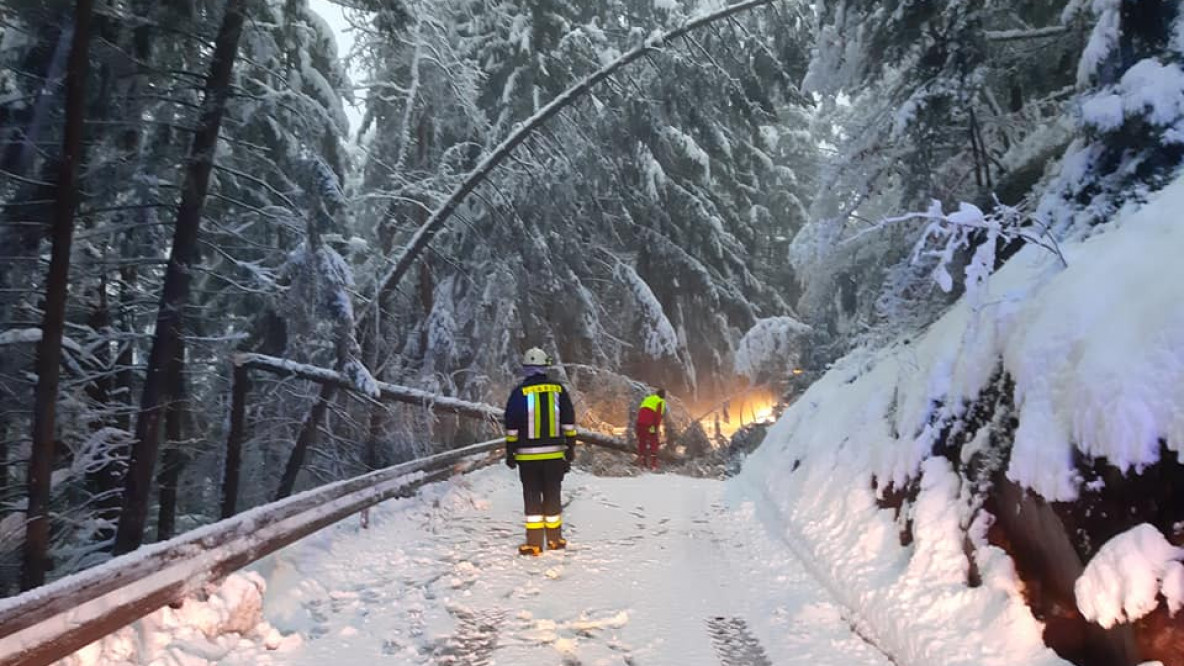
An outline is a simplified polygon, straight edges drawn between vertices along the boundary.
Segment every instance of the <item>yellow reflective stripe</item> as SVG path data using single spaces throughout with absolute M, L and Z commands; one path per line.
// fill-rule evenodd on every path
M 541 460 L 560 459 L 564 458 L 565 453 L 561 451 L 559 452 L 528 454 L 515 454 L 515 459 L 519 461 L 534 461 Z
M 542 515 L 534 514 L 525 515 L 525 525 L 527 529 L 543 529 L 545 517 Z
M 536 396 L 532 395 L 525 395 L 527 415 L 526 421 L 527 425 L 527 439 L 537 439 L 537 432 L 535 428 L 535 424 Z
M 559 419 L 557 394 L 553 392 L 549 392 L 544 395 L 546 395 L 550 406 L 548 411 L 550 416 L 549 423 L 549 436 L 553 438 L 558 435 L 558 423 Z
M 572 437 L 577 435 L 577 431 L 575 426 L 571 424 L 563 424 L 563 430 L 565 436 Z
M 525 525 L 526 529 L 542 529 L 546 526 L 543 522 L 539 521 L 540 522 L 526 522 Z
M 556 384 L 539 384 L 521 388 L 524 395 L 529 395 L 535 393 L 561 393 L 563 390 L 561 386 Z
M 507 434 L 505 438 L 507 442 L 511 443 L 515 443 L 518 441 L 518 437 L 515 433 L 515 435 L 511 435 Z
M 562 526 L 562 520 L 560 514 L 555 516 L 545 516 L 544 521 L 545 527 L 549 529 L 554 529 Z

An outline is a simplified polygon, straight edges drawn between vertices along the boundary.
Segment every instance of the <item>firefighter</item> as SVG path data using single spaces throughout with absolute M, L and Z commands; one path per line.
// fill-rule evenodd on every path
M 545 547 L 555 550 L 566 548 L 567 541 L 562 537 L 561 486 L 564 475 L 570 470 L 573 457 L 576 431 L 573 405 L 569 393 L 564 386 L 546 375 L 553 360 L 540 348 L 531 348 L 524 355 L 522 362 L 525 379 L 511 393 L 506 405 L 504 420 L 506 431 L 506 465 L 512 469 L 517 468 L 523 489 L 526 535 L 526 542 L 519 547 L 519 554 L 539 556 Z
M 638 444 L 638 462 L 643 468 L 648 465 L 651 470 L 657 470 L 657 456 L 659 445 L 659 438 L 658 431 L 666 412 L 665 389 L 659 388 L 653 393 L 647 396 L 642 400 L 638 412 L 635 430 Z

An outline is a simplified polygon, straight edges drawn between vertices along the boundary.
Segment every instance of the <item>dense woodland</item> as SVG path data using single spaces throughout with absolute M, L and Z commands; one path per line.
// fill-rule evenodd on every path
M 1184 153 L 1184 25 L 1172 0 L 763 1 L 665 38 L 724 3 L 703 0 L 341 0 L 356 44 L 339 52 L 335 30 L 303 0 L 0 0 L 0 593 L 9 594 L 219 518 L 236 352 L 255 352 L 343 372 L 359 390 L 352 392 L 255 372 L 246 399 L 238 508 L 440 449 L 496 435 L 497 427 L 373 400 L 373 379 L 496 405 L 515 380 L 520 353 L 534 344 L 549 349 L 578 393 L 582 426 L 624 426 L 623 409 L 644 384 L 666 386 L 687 411 L 717 402 L 752 381 L 784 392 L 794 367 L 813 374 L 856 345 L 878 345 L 922 329 L 964 290 L 962 267 L 980 261 L 989 272 L 1025 242 L 1055 249 L 1065 237 L 1085 235 L 1119 208 L 1164 184 Z M 548 103 L 634 51 L 638 54 L 540 123 Z M 954 213 L 964 201 L 987 213 L 977 227 Z

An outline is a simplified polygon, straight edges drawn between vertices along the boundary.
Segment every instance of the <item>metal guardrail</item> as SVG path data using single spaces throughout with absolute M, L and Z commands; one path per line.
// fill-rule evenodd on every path
M 37 666 L 55 661 L 165 605 L 181 600 L 201 587 L 356 512 L 390 498 L 410 495 L 417 487 L 458 473 L 453 464 L 501 449 L 505 440 L 500 438 L 408 462 L 301 493 L 184 534 L 169 541 L 144 547 L 100 565 L 0 602 L 0 666 Z M 461 474 L 493 460 L 477 461 Z
M 186 598 L 209 582 L 217 580 L 335 522 L 388 499 L 410 495 L 420 486 L 473 470 L 502 458 L 476 460 L 463 469 L 456 469 L 459 462 L 503 449 L 504 437 L 396 465 L 361 476 L 313 489 L 186 533 L 168 541 L 147 546 L 94 567 L 13 597 L 0 600 L 0 666 L 40 666 L 50 664 L 162 607 Z M 610 436 L 580 429 L 576 438 L 586 443 L 624 453 L 636 452 L 624 442 Z

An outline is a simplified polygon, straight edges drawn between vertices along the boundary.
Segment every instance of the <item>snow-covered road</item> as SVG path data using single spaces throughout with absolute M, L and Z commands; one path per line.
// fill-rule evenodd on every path
M 567 477 L 564 516 L 570 549 L 525 559 L 514 552 L 521 536 L 521 496 L 515 473 L 498 466 L 424 489 L 417 498 L 389 502 L 373 512 L 368 531 L 355 518 L 284 550 L 255 567 L 269 581 L 263 613 L 280 631 L 301 633 L 305 640 L 293 649 L 254 655 L 273 663 L 308 665 L 389 663 L 408 664 L 746 664 L 886 664 L 888 660 L 853 634 L 839 612 L 785 548 L 770 538 L 747 500 L 724 482 L 663 474 L 608 479 L 577 472 Z

